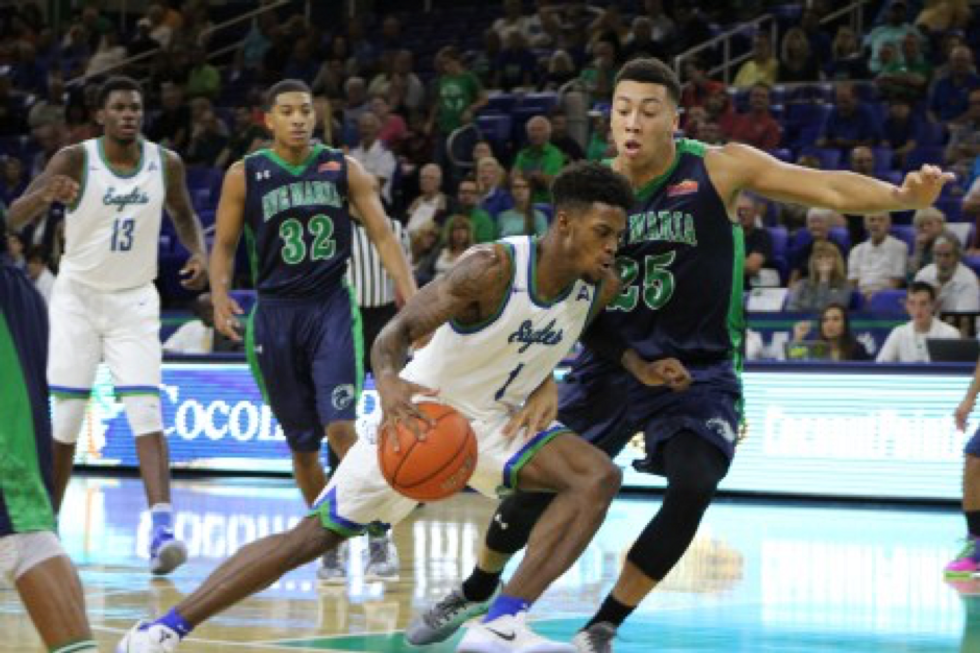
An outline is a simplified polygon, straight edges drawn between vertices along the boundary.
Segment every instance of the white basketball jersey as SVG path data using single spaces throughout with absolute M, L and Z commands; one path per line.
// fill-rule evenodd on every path
M 512 252 L 513 272 L 511 284 L 497 314 L 481 325 L 466 326 L 451 322 L 438 328 L 429 344 L 418 353 L 401 374 L 404 378 L 439 391 L 439 399 L 459 410 L 471 419 L 491 419 L 520 406 L 565 357 L 581 334 L 596 300 L 597 288 L 579 279 L 550 303 L 542 301 L 535 292 L 536 245 L 531 237 L 515 237 L 501 240 Z
M 164 163 L 160 145 L 140 139 L 141 157 L 135 173 L 124 175 L 113 171 L 105 158 L 101 137 L 83 142 L 85 157 L 79 201 L 66 213 L 66 250 L 61 260 L 59 273 L 86 285 L 109 291 L 134 288 L 151 283 L 157 274 L 157 255 L 165 193 Z

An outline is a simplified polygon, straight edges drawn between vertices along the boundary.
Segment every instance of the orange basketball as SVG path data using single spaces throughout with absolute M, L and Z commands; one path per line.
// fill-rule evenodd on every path
M 417 404 L 420 411 L 433 419 L 436 424 L 425 432 L 425 440 L 418 440 L 409 428 L 403 425 L 382 431 L 378 452 L 380 467 L 387 482 L 402 495 L 420 502 L 432 502 L 447 498 L 464 488 L 476 467 L 478 449 L 475 435 L 468 421 L 454 409 L 442 404 L 429 402 Z M 395 436 L 400 450 L 395 451 Z

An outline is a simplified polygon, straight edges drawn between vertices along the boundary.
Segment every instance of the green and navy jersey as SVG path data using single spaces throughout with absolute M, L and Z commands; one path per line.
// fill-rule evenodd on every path
M 645 360 L 673 356 L 686 363 L 708 363 L 738 357 L 745 327 L 742 305 L 744 247 L 741 227 L 730 220 L 724 203 L 710 180 L 704 161 L 707 146 L 697 141 L 682 139 L 677 141 L 676 157 L 667 172 L 636 191 L 636 203 L 629 216 L 627 230 L 617 256 L 617 264 L 624 283 L 623 291 L 607 308 L 604 317 Z
M 347 165 L 343 152 L 316 143 L 305 162 L 294 166 L 283 160 L 271 149 L 264 149 L 244 158 L 246 191 L 245 208 L 245 231 L 255 286 L 260 297 L 309 298 L 321 296 L 330 286 L 343 283 L 351 250 L 351 220 L 348 209 Z
M 11 534 L 55 529 L 55 519 L 50 499 L 51 485 L 51 426 L 48 411 L 48 386 L 45 375 L 48 344 L 48 323 L 47 308 L 42 298 L 24 272 L 15 267 L 0 254 L 0 417 L 0 538 Z

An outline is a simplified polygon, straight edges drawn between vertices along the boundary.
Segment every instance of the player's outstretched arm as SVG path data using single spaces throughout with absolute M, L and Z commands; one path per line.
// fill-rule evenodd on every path
M 644 359 L 627 344 L 619 332 L 605 317 L 605 308 L 622 290 L 621 279 L 617 273 L 610 271 L 602 284 L 600 297 L 596 303 L 596 312 L 581 337 L 583 343 L 602 357 L 621 365 L 644 385 L 653 386 L 665 385 L 675 391 L 686 390 L 692 381 L 690 373 L 680 361 L 674 358 L 667 358 L 650 361 Z
M 180 156 L 172 151 L 160 148 L 164 155 L 166 170 L 166 207 L 181 243 L 191 254 L 180 274 L 185 277 L 181 284 L 196 291 L 204 288 L 207 278 L 207 256 L 202 225 L 192 205 L 186 183 L 186 174 L 184 165 Z
M 349 198 L 361 219 L 368 236 L 377 249 L 384 267 L 395 283 L 397 293 L 402 301 L 408 301 L 417 291 L 414 275 L 403 250 L 390 227 L 376 189 L 375 183 L 359 162 L 350 157 L 346 157 L 348 166 L 348 178 Z
M 242 310 L 229 294 L 234 268 L 235 254 L 244 224 L 245 188 L 244 162 L 238 161 L 228 170 L 224 180 L 216 216 L 216 229 L 209 269 L 209 274 L 215 326 L 221 333 L 234 340 L 241 340 L 237 315 L 242 315 Z
M 19 198 L 12 203 L 8 211 L 8 224 L 12 230 L 17 230 L 46 211 L 54 201 L 69 204 L 75 201 L 81 191 L 80 180 L 83 174 L 84 158 L 84 149 L 80 144 L 61 149 L 51 158 L 41 175 L 34 179 Z
M 511 260 L 500 245 L 475 246 L 467 251 L 445 275 L 422 288 L 385 327 L 376 340 L 371 352 L 372 362 L 383 413 L 383 427 L 392 426 L 402 421 L 411 426 L 418 420 L 427 421 L 412 403 L 412 395 L 421 392 L 433 392 L 439 389 L 423 389 L 400 378 L 399 374 L 405 363 L 410 344 L 430 334 L 443 324 L 453 319 L 466 323 L 478 322 L 497 307 L 507 289 L 511 274 Z
M 830 171 L 810 169 L 783 162 L 761 151 L 746 145 L 732 143 L 710 151 L 705 161 L 713 182 L 726 203 L 730 203 L 739 191 L 746 189 L 776 200 L 832 209 L 846 214 L 864 214 L 888 211 L 913 210 L 930 206 L 936 201 L 945 183 L 952 181 L 956 176 L 933 165 L 924 165 L 917 171 L 908 172 L 901 187 L 848 171 Z

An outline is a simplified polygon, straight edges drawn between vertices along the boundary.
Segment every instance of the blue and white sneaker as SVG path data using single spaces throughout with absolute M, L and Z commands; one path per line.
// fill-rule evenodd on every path
M 187 549 L 185 544 L 175 538 L 171 528 L 163 527 L 155 530 L 150 549 L 150 572 L 155 575 L 165 575 L 170 573 L 187 561 Z
M 146 621 L 140 621 L 133 627 L 119 643 L 115 649 L 116 653 L 171 653 L 175 651 L 180 641 L 180 637 L 175 631 L 163 624 L 156 624 Z

